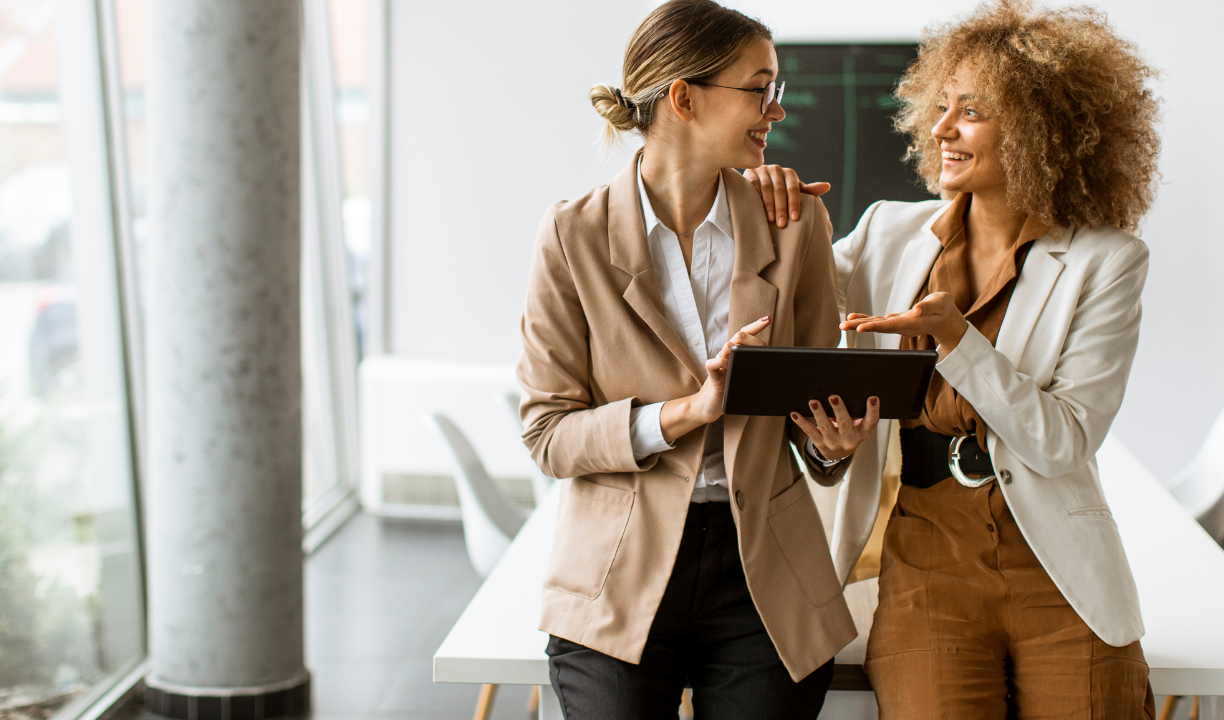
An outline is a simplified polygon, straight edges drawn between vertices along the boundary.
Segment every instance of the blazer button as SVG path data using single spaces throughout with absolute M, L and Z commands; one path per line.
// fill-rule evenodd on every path
M 1003 484 L 1010 484 L 1012 480 L 1011 478 L 1011 474 L 1008 470 L 1004 469 L 999 471 L 998 477 Z
M 744 506 L 744 502 L 743 495 L 742 491 L 737 490 L 735 493 L 735 500 L 738 507 L 742 512 Z

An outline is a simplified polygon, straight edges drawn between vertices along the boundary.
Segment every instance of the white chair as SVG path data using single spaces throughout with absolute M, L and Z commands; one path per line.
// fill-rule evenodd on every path
M 521 396 L 517 393 L 508 392 L 504 393 L 496 393 L 493 398 L 495 403 L 506 409 L 511 425 L 516 431 L 520 437 L 524 430 L 519 409 Z M 519 445 L 530 464 L 532 474 L 531 478 L 534 500 L 537 507 L 542 503 L 546 494 L 554 481 L 542 473 L 524 446 L 520 442 Z
M 442 437 L 454 461 L 454 475 L 459 498 L 466 548 L 472 565 L 482 579 L 488 576 L 526 520 L 525 514 L 511 504 L 498 489 L 462 430 L 442 413 L 424 415 L 423 420 L 434 427 Z M 497 690 L 497 685 L 486 684 L 482 686 L 473 720 L 489 720 Z
M 1208 532 L 1218 542 L 1224 543 L 1224 413 L 1220 413 L 1196 457 L 1170 483 L 1170 491 L 1179 502 Z
M 525 521 L 527 515 L 510 503 L 498 489 L 462 430 L 442 413 L 427 414 L 424 419 L 438 431 L 453 459 L 457 492 L 459 497 L 466 548 L 473 567 L 482 578 L 486 577 L 500 559 Z

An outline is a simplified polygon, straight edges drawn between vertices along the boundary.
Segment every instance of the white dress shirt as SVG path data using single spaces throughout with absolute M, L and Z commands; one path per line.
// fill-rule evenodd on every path
M 639 162 L 637 178 L 648 243 L 659 284 L 666 317 L 685 341 L 691 354 L 703 371 L 706 362 L 717 356 L 728 340 L 730 293 L 735 253 L 730 212 L 721 176 L 715 201 L 705 219 L 693 234 L 691 268 L 687 269 L 677 235 L 658 220 L 653 211 L 642 180 Z M 707 432 L 702 464 L 695 483 L 692 502 L 730 500 L 723 448 L 723 423 L 720 419 L 711 424 Z M 630 435 L 635 458 L 640 460 L 652 454 L 673 448 L 663 437 L 660 421 L 661 402 L 632 409 Z

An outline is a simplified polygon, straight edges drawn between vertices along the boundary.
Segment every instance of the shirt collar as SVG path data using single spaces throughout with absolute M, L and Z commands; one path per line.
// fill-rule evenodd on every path
M 930 228 L 944 247 L 964 231 L 964 218 L 971 201 L 971 193 L 957 193 L 946 212 L 939 216 Z M 1034 216 L 1028 215 L 1015 244 L 1016 248 L 1046 235 L 1051 230 Z
M 708 222 L 714 225 L 728 237 L 733 239 L 731 217 L 722 175 L 720 171 L 717 195 L 713 204 L 703 223 Z M 657 225 L 661 224 L 654 213 L 645 188 L 640 167 L 642 159 L 639 155 L 636 173 L 642 211 L 647 237 Z

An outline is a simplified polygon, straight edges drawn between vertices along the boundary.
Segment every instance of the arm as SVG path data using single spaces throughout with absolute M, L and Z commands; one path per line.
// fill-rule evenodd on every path
M 841 326 L 848 331 L 897 333 L 908 336 L 931 335 L 937 341 L 941 359 L 935 368 L 972 406 L 988 427 L 1023 464 L 1044 477 L 1056 477 L 1080 469 L 1095 455 L 1120 407 L 1138 341 L 1141 293 L 1147 274 L 1148 251 L 1141 241 L 1134 240 L 1112 254 L 1081 291 L 1050 384 L 1044 388 L 1015 368 L 1011 361 L 965 320 L 947 293 L 930 294 L 907 312 L 883 317 L 851 314 Z
M 542 472 L 550 477 L 571 477 L 600 472 L 633 472 L 652 468 L 658 456 L 650 456 L 640 463 L 635 459 L 630 436 L 630 414 L 636 398 L 628 398 L 596 407 L 590 392 L 588 323 L 556 228 L 554 210 L 550 209 L 540 224 L 534 251 L 526 301 L 521 321 L 522 349 L 516 375 L 524 393 L 520 409 L 525 428 L 523 439 Z
M 1084 290 L 1077 305 L 1051 383 L 1043 390 L 1033 379 L 1021 373 L 975 329 L 967 329 L 956 348 L 936 366 L 940 373 L 970 402 L 986 424 L 1021 462 L 1044 477 L 1055 477 L 1077 470 L 1089 462 L 1101 445 L 1120 406 L 1137 346 L 1141 312 L 1140 295 L 1147 275 L 1148 249 L 1136 239 L 1112 255 Z

